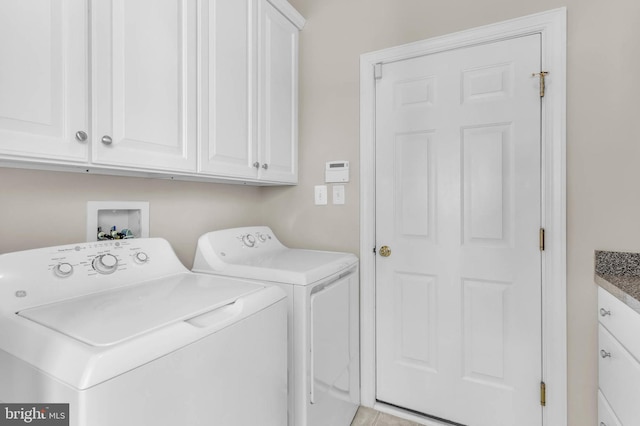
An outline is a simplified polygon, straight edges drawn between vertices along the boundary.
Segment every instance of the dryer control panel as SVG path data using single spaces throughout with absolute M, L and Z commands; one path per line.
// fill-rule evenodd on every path
M 260 259 L 267 258 L 270 253 L 279 252 L 287 249 L 276 237 L 271 229 L 266 226 L 253 226 L 213 231 L 202 235 L 198 241 L 198 247 L 194 264 L 194 271 L 201 267 L 207 270 L 224 270 L 228 264 L 242 263 L 255 261 L 259 263 Z
M 244 247 L 251 248 L 256 248 L 268 243 L 275 238 L 270 231 L 266 231 L 257 231 L 245 233 L 240 233 L 237 238 L 240 240 Z

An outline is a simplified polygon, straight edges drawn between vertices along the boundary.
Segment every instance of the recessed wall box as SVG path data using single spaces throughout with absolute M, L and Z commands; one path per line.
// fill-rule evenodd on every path
M 340 183 L 349 182 L 349 161 L 331 161 L 326 163 L 325 176 L 325 183 Z
M 105 232 L 109 232 L 114 226 L 118 231 L 125 230 L 130 230 L 132 238 L 145 238 L 149 237 L 149 202 L 117 201 L 88 201 L 87 206 L 87 241 L 98 241 L 98 229 L 99 227 Z

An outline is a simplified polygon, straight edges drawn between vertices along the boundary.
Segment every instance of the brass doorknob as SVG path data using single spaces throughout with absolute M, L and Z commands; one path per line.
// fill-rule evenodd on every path
M 379 254 L 383 257 L 389 257 L 391 254 L 391 249 L 387 246 L 382 246 L 379 251 Z

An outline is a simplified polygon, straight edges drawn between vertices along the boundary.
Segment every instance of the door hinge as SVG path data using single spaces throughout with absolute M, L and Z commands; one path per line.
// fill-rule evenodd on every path
M 374 78 L 377 80 L 382 78 L 382 63 L 376 63 L 374 66 Z
M 549 72 L 544 71 L 540 71 L 542 72 L 532 74 L 532 77 L 539 76 L 540 82 L 540 97 L 544 97 L 545 95 L 545 76 L 549 74 Z
M 546 406 L 546 386 L 545 382 L 542 381 L 540 384 L 540 401 L 542 407 Z
M 539 233 L 539 245 L 540 251 L 544 251 L 545 249 L 545 230 L 544 228 L 540 228 Z
M 376 247 L 374 247 L 373 250 L 373 254 L 376 255 L 377 254 Z

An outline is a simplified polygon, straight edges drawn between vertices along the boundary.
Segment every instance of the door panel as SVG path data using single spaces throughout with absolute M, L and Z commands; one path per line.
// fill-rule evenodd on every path
M 433 144 L 432 135 L 428 132 L 398 135 L 396 142 L 396 163 L 395 167 L 399 175 L 395 189 L 399 205 L 399 209 L 396 226 L 399 232 L 406 237 L 413 237 L 430 238 L 435 234 L 434 223 L 434 190 L 435 180 L 433 162 Z
M 537 239 L 541 218 L 540 100 L 538 82 L 531 74 L 540 70 L 540 35 L 531 36 L 439 53 L 383 65 L 382 78 L 376 82 L 376 245 L 391 246 L 391 256 L 376 258 L 377 399 L 432 416 L 471 426 L 534 426 L 543 422 L 538 390 L 541 377 L 541 256 Z
M 499 245 L 510 246 L 511 230 L 513 223 L 512 211 L 513 187 L 511 170 L 513 166 L 512 149 L 512 125 L 497 124 L 463 129 L 461 138 L 463 162 L 462 166 L 463 204 L 463 240 L 465 245 Z

